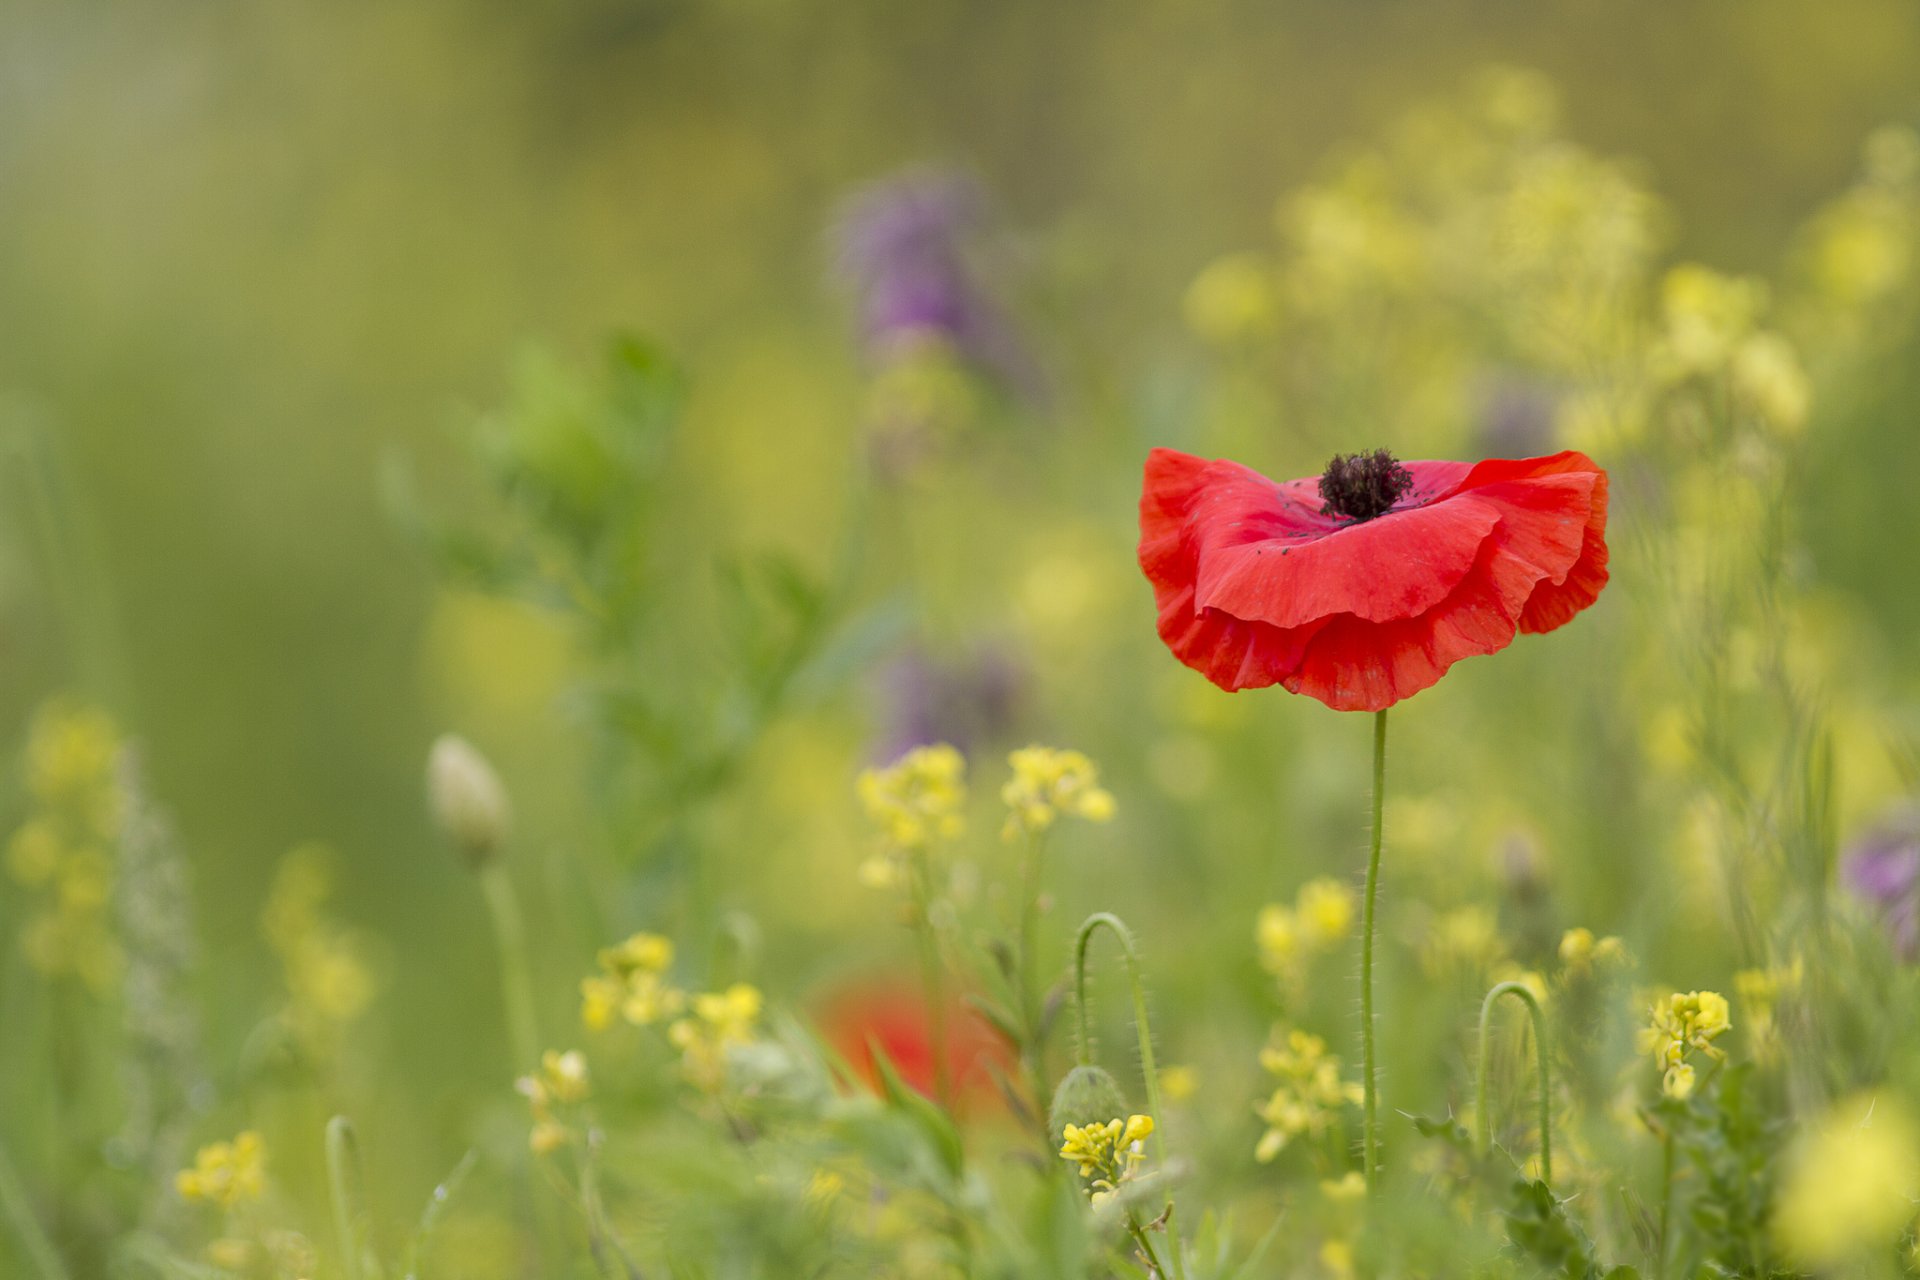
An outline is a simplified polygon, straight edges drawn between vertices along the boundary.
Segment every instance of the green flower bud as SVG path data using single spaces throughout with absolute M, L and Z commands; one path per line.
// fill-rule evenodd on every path
M 1065 1126 L 1069 1124 L 1083 1126 L 1103 1123 L 1129 1115 L 1129 1108 L 1115 1079 L 1101 1067 L 1088 1065 L 1074 1067 L 1061 1081 L 1055 1092 L 1050 1112 L 1050 1131 L 1056 1141 L 1062 1140 Z
M 506 840 L 509 824 L 509 805 L 503 785 L 490 764 L 470 743 L 456 735 L 446 734 L 435 741 L 430 751 L 427 774 L 429 804 L 435 821 L 474 870 L 486 866 L 497 857 Z

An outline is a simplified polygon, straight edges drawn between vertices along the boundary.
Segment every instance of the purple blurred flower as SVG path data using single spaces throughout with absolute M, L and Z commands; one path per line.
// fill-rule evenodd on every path
M 1920 811 L 1908 810 L 1896 814 L 1868 831 L 1852 844 L 1842 858 L 1841 876 L 1852 893 L 1880 913 L 1900 954 L 1911 961 L 1920 953 L 1920 832 Z
M 985 290 L 973 258 L 985 225 L 985 201 L 977 183 L 962 174 L 940 169 L 914 169 L 869 185 L 849 199 L 835 227 L 838 270 L 858 293 L 863 336 L 870 353 L 879 361 L 932 339 L 944 342 L 968 362 L 1025 392 L 1033 390 L 1034 368 L 1010 324 Z
M 1026 700 L 1027 672 L 1009 646 L 987 641 L 957 660 L 941 661 L 915 645 L 881 669 L 875 686 L 877 731 L 874 756 L 877 761 L 890 762 L 914 747 L 946 741 L 965 752 L 1010 735 Z

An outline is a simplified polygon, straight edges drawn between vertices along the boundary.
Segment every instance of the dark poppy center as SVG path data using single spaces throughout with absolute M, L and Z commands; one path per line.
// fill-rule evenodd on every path
M 1323 514 L 1359 521 L 1369 520 L 1384 514 L 1413 487 L 1414 478 L 1389 451 L 1382 449 L 1367 453 L 1337 455 L 1331 459 L 1317 484 L 1324 503 Z

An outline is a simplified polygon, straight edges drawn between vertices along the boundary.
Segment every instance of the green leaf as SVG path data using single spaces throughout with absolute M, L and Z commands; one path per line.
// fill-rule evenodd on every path
M 958 1180 L 964 1169 L 964 1151 L 959 1133 L 946 1113 L 935 1104 L 903 1081 L 893 1063 L 877 1039 L 869 1039 L 869 1049 L 889 1103 L 910 1118 L 930 1141 L 949 1175 Z

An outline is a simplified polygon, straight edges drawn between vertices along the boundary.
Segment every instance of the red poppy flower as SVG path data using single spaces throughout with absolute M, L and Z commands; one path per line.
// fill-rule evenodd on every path
M 877 1091 L 881 1084 L 872 1049 L 877 1045 L 907 1084 L 930 1098 L 937 1093 L 938 1067 L 932 1023 L 925 997 L 911 986 L 884 981 L 849 988 L 828 999 L 819 1022 L 827 1042 Z M 956 1100 L 992 1092 L 990 1066 L 1008 1063 L 1004 1043 L 978 1014 L 956 1001 L 945 1009 L 947 1077 Z
M 1433 684 L 1458 660 L 1503 649 L 1518 633 L 1553 631 L 1593 602 L 1607 581 L 1606 472 L 1577 451 L 1524 460 L 1396 462 L 1387 452 L 1336 458 L 1323 476 L 1278 483 L 1234 462 L 1156 448 L 1146 462 L 1138 559 L 1156 594 L 1159 634 L 1176 656 L 1227 691 L 1278 684 L 1340 710 L 1381 710 Z

